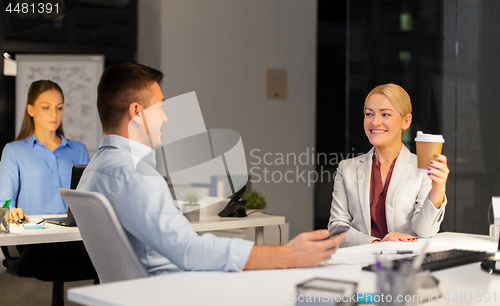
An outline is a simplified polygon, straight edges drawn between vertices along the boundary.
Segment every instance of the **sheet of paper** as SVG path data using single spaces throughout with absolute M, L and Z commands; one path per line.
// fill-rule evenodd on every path
M 342 264 L 372 264 L 376 262 L 377 256 L 383 260 L 392 260 L 412 256 L 417 254 L 403 255 L 375 255 L 371 253 L 375 250 L 369 249 L 339 249 L 332 257 L 331 259 L 326 262 L 327 265 Z M 390 250 L 391 249 L 385 248 L 379 250 Z
M 451 249 L 455 248 L 459 244 L 467 246 L 467 249 L 493 252 L 497 250 L 498 242 L 490 242 L 488 236 L 481 236 L 469 234 L 449 233 L 439 233 L 438 235 L 446 239 L 438 240 L 421 238 L 416 242 L 385 242 L 338 249 L 331 259 L 323 263 L 323 265 L 348 264 L 371 264 L 376 262 L 377 258 L 372 252 L 377 250 L 390 251 L 388 250 L 404 251 L 411 250 L 414 254 L 406 255 L 378 255 L 381 261 L 392 260 L 416 255 L 423 251 L 422 249 L 425 241 L 430 240 L 427 252 L 433 252 Z
M 423 241 L 409 243 L 403 242 L 386 242 L 360 246 L 338 249 L 331 259 L 325 262 L 326 265 L 343 264 L 371 264 L 376 262 L 378 256 L 380 260 L 386 261 L 387 260 L 391 260 L 413 256 L 417 255 L 421 249 Z M 412 251 L 414 254 L 402 255 L 374 255 L 373 251 Z

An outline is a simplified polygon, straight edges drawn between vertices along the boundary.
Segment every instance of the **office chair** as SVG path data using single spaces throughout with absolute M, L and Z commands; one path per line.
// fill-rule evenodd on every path
M 138 278 L 149 276 L 144 267 L 141 263 L 131 244 L 129 239 L 108 199 L 104 196 L 95 192 L 72 190 L 60 188 L 59 192 L 71 209 L 77 222 L 82 237 L 86 248 L 93 263 L 96 269 L 101 283 L 106 283 Z
M 42 281 L 52 282 L 52 306 L 59 306 L 64 305 L 64 282 L 87 280 L 94 280 L 94 283 L 98 283 L 98 277 L 96 272 L 81 240 L 72 242 L 52 243 L 16 246 L 20 253 L 19 257 L 12 256 L 6 246 L 1 247 L 5 257 L 3 264 L 8 270 L 10 274 L 20 277 L 35 278 Z

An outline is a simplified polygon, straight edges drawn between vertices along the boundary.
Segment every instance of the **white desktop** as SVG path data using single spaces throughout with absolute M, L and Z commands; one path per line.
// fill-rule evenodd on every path
M 69 300 L 86 305 L 118 305 L 122 306 L 133 305 L 214 305 L 222 306 L 245 305 L 296 305 L 296 285 L 309 279 L 319 277 L 356 282 L 359 293 L 376 293 L 376 273 L 361 270 L 365 264 L 374 262 L 373 250 L 408 249 L 418 252 L 426 240 L 430 240 L 429 251 L 437 251 L 455 248 L 478 250 L 493 252 L 497 250 L 498 243 L 490 241 L 488 236 L 451 233 L 441 233 L 430 239 L 421 239 L 415 243 L 390 242 L 339 249 L 329 262 L 317 268 L 276 270 L 246 271 L 239 273 L 209 272 L 181 272 L 154 277 L 94 286 L 75 288 L 68 291 Z M 500 305 L 500 275 L 489 274 L 480 268 L 480 264 L 476 262 L 462 266 L 436 271 L 432 273 L 440 282 L 441 295 L 438 300 L 428 301 L 421 305 Z

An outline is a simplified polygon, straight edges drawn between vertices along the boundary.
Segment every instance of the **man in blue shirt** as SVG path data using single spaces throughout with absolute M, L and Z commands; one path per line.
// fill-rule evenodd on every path
M 245 269 L 287 268 L 292 267 L 312 267 L 329 258 L 335 251 L 336 246 L 345 239 L 345 234 L 328 240 L 328 230 L 321 230 L 300 234 L 284 246 L 255 246 L 251 241 L 218 237 L 208 234 L 201 236 L 194 232 L 188 221 L 175 207 L 167 185 L 163 178 L 155 169 L 155 158 L 153 148 L 161 144 L 161 126 L 168 121 L 162 109 L 164 98 L 159 85 L 163 77 L 162 73 L 149 67 L 138 64 L 126 63 L 113 66 L 105 70 L 99 83 L 97 104 L 104 134 L 99 149 L 86 169 L 79 184 L 78 189 L 98 192 L 106 196 L 111 202 L 139 257 L 149 273 L 153 275 L 180 268 L 184 270 L 205 270 L 238 271 Z

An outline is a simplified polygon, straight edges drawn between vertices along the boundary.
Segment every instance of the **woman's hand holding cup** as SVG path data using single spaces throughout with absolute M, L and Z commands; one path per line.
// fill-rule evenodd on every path
M 447 157 L 441 154 L 435 154 L 435 159 L 430 161 L 427 170 L 427 174 L 432 181 L 432 188 L 429 194 L 429 200 L 433 203 L 436 208 L 440 207 L 444 200 L 444 196 L 446 189 L 446 184 L 449 172 L 450 172 L 447 163 Z
M 444 201 L 445 198 L 446 184 L 449 172 L 446 156 L 441 154 L 444 141 L 443 135 L 426 134 L 420 131 L 418 131 L 415 139 L 417 151 L 417 158 L 418 170 L 427 174 L 432 181 L 432 188 L 429 194 L 429 199 L 437 209 L 440 207 Z

